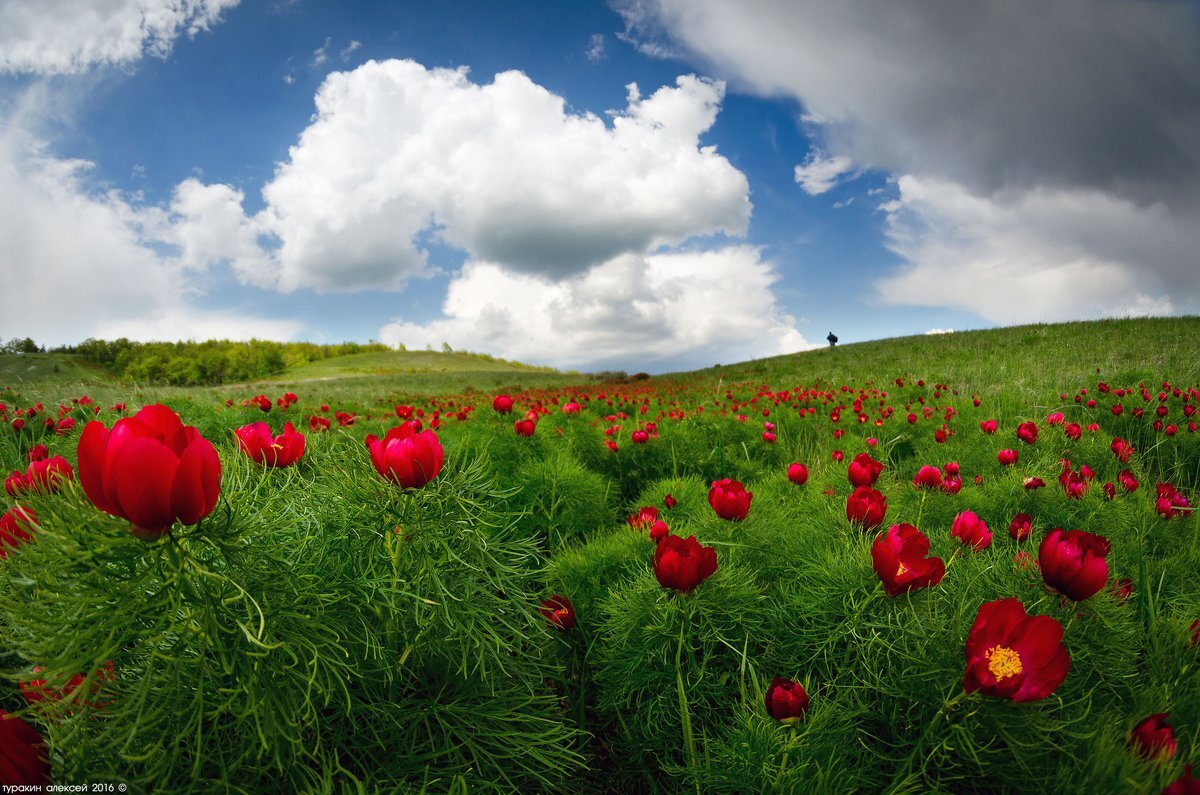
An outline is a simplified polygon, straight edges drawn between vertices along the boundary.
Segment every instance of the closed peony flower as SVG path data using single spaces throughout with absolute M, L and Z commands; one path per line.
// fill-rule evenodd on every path
M 922 465 L 913 480 L 913 485 L 918 488 L 936 489 L 940 487 L 942 480 L 942 474 L 939 468 L 931 465 Z
M 1011 699 L 1015 702 L 1030 701 L 1048 697 L 1064 681 L 1070 665 L 1069 654 L 1062 643 L 1063 627 L 1056 619 L 1046 616 L 1028 616 L 1023 604 L 1015 598 L 1005 598 L 982 604 L 968 635 L 965 647 L 966 667 L 964 674 L 964 690 L 968 693 L 979 691 L 988 696 Z
M 444 450 L 435 432 L 431 430 L 419 430 L 421 424 L 417 421 L 411 421 L 390 429 L 382 440 L 370 435 L 365 441 L 370 453 L 373 465 L 379 474 L 403 488 L 420 488 L 435 478 L 440 473 L 444 460 Z
M 257 464 L 269 467 L 285 467 L 293 464 L 300 459 L 304 452 L 306 444 L 305 437 L 295 429 L 289 420 L 284 426 L 283 431 L 278 437 L 272 435 L 269 425 L 264 422 L 257 422 L 238 428 L 234 432 L 239 448 Z
M 513 399 L 509 396 L 505 394 L 494 396 L 493 403 L 493 409 L 498 413 L 503 414 L 507 414 L 511 412 L 513 408 Z
M 220 488 L 221 464 L 215 449 L 193 426 L 184 426 L 178 415 L 168 407 L 156 404 L 142 407 L 134 416 L 117 420 L 111 430 L 98 421 L 89 422 L 80 437 L 77 451 L 80 481 L 86 494 L 98 509 L 130 521 L 133 534 L 147 540 L 157 539 L 175 523 L 196 524 L 215 508 Z
M 851 484 L 856 487 L 865 486 L 873 486 L 884 469 L 884 465 L 867 453 L 860 453 L 853 459 L 848 468 L 848 478 Z
M 983 432 L 990 435 L 995 433 L 998 428 L 998 421 L 993 419 L 989 419 L 980 421 L 980 427 Z
M 1014 516 L 1009 527 L 1009 533 L 1012 538 L 1019 542 L 1026 540 L 1031 535 L 1032 529 L 1032 518 L 1030 514 L 1026 513 L 1019 513 Z
M 992 540 L 992 534 L 983 520 L 971 511 L 963 511 L 956 515 L 952 523 L 951 536 L 956 538 L 962 543 L 977 552 L 987 548 Z
M 31 539 L 33 530 L 37 527 L 37 517 L 33 510 L 27 506 L 16 505 L 6 511 L 0 518 L 0 558 L 6 557 L 9 548 L 14 548 Z
M 1032 444 L 1036 443 L 1038 436 L 1038 429 L 1036 424 L 1031 421 L 1020 423 L 1017 429 L 1016 434 L 1019 439 L 1027 444 Z
M 929 550 L 929 539 L 914 526 L 907 524 L 896 524 L 876 538 L 871 551 L 873 566 L 889 597 L 895 597 L 902 593 L 936 585 L 941 581 L 946 569 L 940 557 L 927 557 Z
M 1146 760 L 1167 761 L 1176 755 L 1177 745 L 1173 729 L 1166 721 L 1167 713 L 1158 713 L 1146 717 L 1135 726 L 1128 739 L 1129 745 L 1137 754 Z
M 1110 548 L 1108 540 L 1101 536 L 1080 530 L 1064 530 L 1056 527 L 1043 540 L 1039 549 L 1039 560 L 1044 582 L 1063 595 L 1075 601 L 1081 601 L 1090 597 L 1103 588 L 1108 578 L 1108 568 L 1106 556 Z
M 576 616 L 573 606 L 568 598 L 559 594 L 555 594 L 540 603 L 539 610 L 550 625 L 562 631 L 570 630 L 576 624 Z
M 717 560 L 715 548 L 703 546 L 692 535 L 685 539 L 669 534 L 657 546 L 653 559 L 653 570 L 656 578 L 664 588 L 671 588 L 685 594 L 690 592 L 717 570 Z
M 636 513 L 626 518 L 627 522 L 631 527 L 638 528 L 643 528 L 652 525 L 658 518 L 658 509 L 653 506 L 643 506 Z
M 517 435 L 525 437 L 532 437 L 536 430 L 536 422 L 528 418 L 514 422 L 514 430 Z
M 799 462 L 794 462 L 787 468 L 787 477 L 789 481 L 797 485 L 803 485 L 807 482 L 809 475 L 807 467 Z
M 809 705 L 809 700 L 806 692 L 801 683 L 776 676 L 767 690 L 765 697 L 765 704 L 768 715 L 781 723 L 792 724 L 799 722 L 804 717 Z
M 741 521 L 747 517 L 753 495 L 753 493 L 746 490 L 740 482 L 728 478 L 712 482 L 708 496 L 709 502 L 715 513 L 721 518 L 732 521 Z
M 1002 449 L 997 455 L 997 461 L 1004 466 L 1011 466 L 1015 464 L 1019 457 L 1017 451 L 1010 449 Z
M 846 514 L 849 521 L 861 525 L 863 529 L 874 529 L 882 524 L 887 508 L 886 497 L 880 492 L 869 487 L 857 487 L 847 499 Z

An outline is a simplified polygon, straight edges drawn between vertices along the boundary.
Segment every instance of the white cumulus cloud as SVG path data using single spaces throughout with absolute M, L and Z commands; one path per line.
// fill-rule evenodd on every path
M 79 73 L 96 66 L 119 66 L 138 61 L 145 55 L 165 58 L 179 35 L 193 36 L 219 22 L 222 12 L 236 5 L 240 0 L 0 0 L 0 71 L 42 74 L 62 74 Z
M 813 150 L 801 165 L 797 165 L 794 170 L 794 178 L 808 194 L 815 196 L 826 192 L 836 186 L 840 177 L 844 174 L 852 170 L 852 161 L 844 155 L 828 156 Z
M 306 286 L 323 291 L 397 287 L 426 268 L 426 240 L 433 239 L 523 273 L 570 275 L 626 252 L 640 252 L 713 233 L 743 234 L 751 212 L 746 177 L 699 138 L 714 122 L 725 89 L 721 83 L 688 75 L 644 98 L 631 86 L 628 105 L 607 123 L 597 115 L 569 113 L 564 100 L 518 72 L 503 72 L 483 86 L 470 81 L 466 69 L 428 69 L 412 61 L 390 60 L 329 75 L 316 95 L 317 114 L 263 193 L 267 205 L 259 220 L 277 239 L 278 286 L 285 291 Z
M 443 309 L 444 317 L 425 324 L 397 321 L 380 329 L 381 341 L 416 348 L 447 343 L 456 348 L 478 350 L 483 342 L 491 353 L 523 361 L 590 370 L 608 368 L 661 371 L 792 352 L 812 347 L 795 328 L 795 320 L 778 307 L 771 288 L 779 277 L 772 263 L 763 261 L 758 248 L 741 244 L 707 251 L 620 255 L 569 279 L 553 280 L 533 274 L 513 273 L 493 263 L 471 262 L 452 280 Z

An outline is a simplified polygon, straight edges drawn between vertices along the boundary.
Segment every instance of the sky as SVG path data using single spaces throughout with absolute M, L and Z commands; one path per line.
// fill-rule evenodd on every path
M 413 349 L 452 347 L 562 369 L 664 373 L 821 347 L 832 330 L 843 342 L 1040 322 L 1200 313 L 1200 3 L 1163 0 L 1008 0 L 978 3 L 793 0 L 549 0 L 411 2 L 288 0 L 0 0 L 0 339 L 29 336 L 49 347 L 95 338 L 380 341 Z

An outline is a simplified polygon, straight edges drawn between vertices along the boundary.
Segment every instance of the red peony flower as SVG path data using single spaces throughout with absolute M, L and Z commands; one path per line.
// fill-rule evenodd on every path
M 29 462 L 41 461 L 49 457 L 49 451 L 46 445 L 40 443 L 32 446 L 29 450 L 27 456 Z
M 886 497 L 880 492 L 869 487 L 858 487 L 847 497 L 846 513 L 848 520 L 854 523 L 859 524 L 866 530 L 874 529 L 882 524 L 887 508 Z
M 1030 537 L 1032 530 L 1032 518 L 1030 514 L 1026 513 L 1017 513 L 1011 521 L 1009 528 L 1009 533 L 1012 538 L 1019 542 L 1026 540 Z
M 790 679 L 786 679 L 776 676 L 767 690 L 765 697 L 765 703 L 767 714 L 781 723 L 790 724 L 798 723 L 804 716 L 809 706 L 809 701 L 806 691 L 800 683 Z
M 6 557 L 9 548 L 15 548 L 24 542 L 32 539 L 32 532 L 37 526 L 37 517 L 33 510 L 27 506 L 16 505 L 6 511 L 0 518 L 0 558 Z
M 689 593 L 717 570 L 717 560 L 715 548 L 703 546 L 692 535 L 685 539 L 673 535 L 669 535 L 658 544 L 653 559 L 653 570 L 658 581 L 665 588 L 672 588 L 682 593 Z
M 1108 568 L 1106 556 L 1110 548 L 1109 541 L 1102 536 L 1079 530 L 1065 531 L 1056 527 L 1043 540 L 1039 549 L 1039 560 L 1044 582 L 1071 600 L 1080 601 L 1089 598 L 1103 588 L 1108 578 Z
M 627 517 L 627 522 L 631 527 L 638 528 L 642 528 L 652 524 L 658 519 L 658 509 L 653 506 L 643 506 L 634 515 Z
M 650 528 L 649 535 L 650 539 L 657 544 L 669 535 L 669 529 L 666 523 L 661 520 L 656 520 Z
M 287 421 L 280 436 L 272 436 L 271 429 L 266 422 L 256 422 L 234 430 L 239 448 L 260 466 L 275 467 L 285 467 L 293 464 L 300 459 L 305 450 L 306 442 L 305 437 L 294 428 L 292 422 Z
M 0 783 L 11 786 L 25 786 L 42 788 L 50 783 L 50 765 L 45 744 L 36 730 L 22 719 L 0 709 Z
M 1149 716 L 1138 723 L 1131 732 L 1128 739 L 1129 746 L 1141 757 L 1148 760 L 1167 761 L 1176 755 L 1177 745 L 1173 729 L 1166 721 L 1167 713 L 1158 713 Z
M 525 437 L 532 437 L 536 429 L 536 422 L 528 418 L 514 422 L 514 430 L 517 435 Z
M 331 426 L 330 420 L 324 417 L 314 415 L 309 417 L 309 423 L 310 431 L 317 432 L 328 431 Z
M 1161 795 L 1200 795 L 1200 778 L 1193 777 L 1192 772 L 1193 769 L 1191 765 L 1185 765 L 1183 773 L 1166 787 L 1162 791 Z
M 1010 597 L 982 604 L 966 640 L 965 655 L 964 690 L 968 693 L 979 691 L 988 696 L 1009 698 L 1016 702 L 1036 700 L 1052 694 L 1065 678 L 1070 666 L 1069 654 L 1062 643 L 1063 627 L 1056 619 L 1046 616 L 1029 616 L 1020 600 Z
M 1016 434 L 1018 438 L 1027 444 L 1032 444 L 1036 443 L 1038 435 L 1038 429 L 1035 423 L 1031 421 L 1020 423 L 1017 429 Z
M 947 477 L 941 483 L 940 489 L 943 493 L 952 495 L 960 493 L 963 483 L 962 478 L 957 476 Z
M 63 482 L 74 479 L 74 470 L 62 455 L 55 455 L 54 457 L 31 460 L 24 474 L 14 470 L 5 481 L 5 490 L 9 495 L 14 497 L 31 490 L 40 493 L 49 494 L 56 493 Z
M 913 480 L 913 485 L 918 488 L 936 489 L 940 487 L 942 480 L 942 474 L 939 468 L 931 465 L 922 465 Z
M 175 523 L 196 524 L 215 508 L 220 487 L 221 465 L 215 449 L 193 426 L 184 426 L 178 415 L 166 406 L 156 404 L 142 407 L 134 416 L 117 420 L 111 430 L 98 421 L 88 422 L 78 442 L 79 478 L 85 492 L 94 505 L 101 510 L 129 521 L 133 534 L 146 540 L 157 539 Z
M 745 489 L 740 482 L 727 478 L 712 482 L 708 497 L 710 504 L 717 515 L 725 520 L 738 521 L 744 520 L 748 514 L 753 494 Z
M 365 439 L 374 467 L 379 474 L 403 488 L 420 488 L 437 477 L 444 463 L 444 450 L 435 432 L 431 430 L 420 430 L 420 421 L 411 421 L 389 429 L 382 440 L 370 435 Z
M 672 494 L 667 494 L 664 498 L 664 505 L 668 510 L 673 508 L 677 506 L 677 501 Z
M 649 434 L 644 430 L 638 430 L 631 432 L 630 439 L 633 444 L 645 444 L 649 439 Z
M 513 400 L 509 395 L 502 394 L 494 397 L 493 402 L 493 409 L 498 413 L 503 414 L 507 414 L 511 412 L 513 408 Z
M 873 486 L 884 468 L 883 463 L 873 459 L 869 453 L 860 453 L 853 459 L 848 468 L 848 477 L 851 484 L 856 487 L 867 486 Z
M 952 522 L 951 535 L 976 552 L 986 549 L 992 541 L 992 534 L 983 520 L 971 511 L 963 511 L 956 515 Z
M 871 551 L 873 566 L 889 597 L 895 597 L 902 593 L 938 584 L 944 575 L 945 567 L 941 557 L 927 557 L 929 550 L 929 539 L 914 526 L 907 524 L 895 524 L 876 538 Z
M 1187 498 L 1172 485 L 1161 481 L 1156 488 L 1157 497 L 1155 505 L 1156 512 L 1167 520 L 1190 513 L 1192 509 Z
M 787 476 L 789 481 L 797 485 L 804 485 L 807 481 L 809 474 L 807 467 L 799 462 L 794 462 L 787 468 Z
M 572 604 L 566 596 L 555 594 L 540 603 L 539 610 L 550 625 L 562 631 L 570 630 L 576 624 L 576 615 Z
M 1002 449 L 997 455 L 997 459 L 1000 464 L 1004 466 L 1011 466 L 1015 464 L 1019 458 L 1017 451 L 1010 449 Z
M 1127 463 L 1134 451 L 1132 445 L 1125 440 L 1119 437 L 1114 437 L 1110 445 L 1111 450 L 1120 463 Z
M 989 419 L 980 421 L 980 427 L 983 432 L 990 435 L 995 433 L 998 428 L 998 421 L 993 419 Z
M 1028 476 L 1023 481 L 1023 487 L 1028 491 L 1032 491 L 1046 486 L 1045 481 L 1039 477 L 1033 476 Z

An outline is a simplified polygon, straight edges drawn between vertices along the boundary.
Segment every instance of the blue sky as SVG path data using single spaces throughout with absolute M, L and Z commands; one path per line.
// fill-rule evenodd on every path
M 319 2 L 307 0 L 0 0 L 0 338 L 29 335 L 50 346 L 94 337 L 379 340 L 415 348 L 450 346 L 564 368 L 670 371 L 821 346 L 831 329 L 844 341 L 1031 322 L 1200 312 L 1200 25 L 1196 4 L 1085 0 L 983 4 L 824 2 L 804 0 L 617 0 L 613 2 Z

